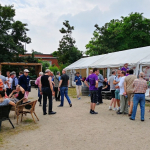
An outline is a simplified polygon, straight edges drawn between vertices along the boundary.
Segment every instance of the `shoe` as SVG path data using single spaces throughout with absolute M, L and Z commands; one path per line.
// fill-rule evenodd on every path
M 116 113 L 118 114 L 123 114 L 123 113 L 119 111 L 119 112 Z
M 109 106 L 109 110 L 112 110 L 112 106 Z
M 128 114 L 128 116 L 131 116 L 131 114 Z
M 124 112 L 125 115 L 129 114 L 125 112 Z
M 97 102 L 96 105 L 99 105 L 101 103 Z
M 58 105 L 60 106 L 56 106 L 59 107 L 64 107 L 62 105 Z
M 46 115 L 48 113 L 43 113 L 43 115 Z
M 145 120 L 140 120 L 143 121 Z
M 101 104 L 103 104 L 103 102 L 98 103 Z
M 132 120 L 136 120 L 131 118 L 131 117 L 128 119 Z
M 79 101 L 81 98 L 78 98 Z
M 42 104 L 39 104 L 39 106 L 42 106 Z
M 120 107 L 118 107 L 117 110 L 120 110 Z
M 117 111 L 117 108 L 113 108 L 114 111 Z
M 90 113 L 93 114 L 93 112 L 94 111 L 90 110 Z
M 93 114 L 98 114 L 98 112 L 93 111 L 92 115 Z
M 50 114 L 48 115 L 52 115 L 57 113 L 56 112 L 52 111 L 48 113 Z
M 72 106 L 72 104 L 68 104 L 70 105 L 71 108 Z

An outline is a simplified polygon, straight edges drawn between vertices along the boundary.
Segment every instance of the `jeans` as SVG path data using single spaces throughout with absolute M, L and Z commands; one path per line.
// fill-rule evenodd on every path
M 47 99 L 48 96 L 49 104 L 48 109 L 48 113 L 52 112 L 52 93 L 50 88 L 48 87 L 44 87 L 42 88 L 43 98 L 43 113 L 46 113 L 46 109 Z
M 64 96 L 65 96 L 69 104 L 71 104 L 71 101 L 68 95 L 68 87 L 62 87 L 60 88 L 61 100 L 61 104 L 59 105 L 63 106 L 64 102 Z
M 42 95 L 40 93 L 40 89 L 38 87 L 38 95 L 39 99 L 38 100 L 41 105 Z
M 134 119 L 135 119 L 137 109 L 138 103 L 140 103 L 141 113 L 141 120 L 144 120 L 145 110 L 145 94 L 134 94 L 133 103 L 133 109 L 131 118 Z
M 99 87 L 98 88 L 98 102 L 101 103 L 102 103 L 102 91 L 101 93 L 102 89 L 102 86 L 101 86 Z
M 58 87 L 54 87 L 55 95 L 56 102 L 58 100 L 60 100 L 60 92 L 58 91 Z

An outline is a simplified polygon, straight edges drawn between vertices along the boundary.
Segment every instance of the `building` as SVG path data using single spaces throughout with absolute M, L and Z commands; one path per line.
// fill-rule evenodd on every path
M 55 66 L 59 67 L 58 62 L 58 61 L 57 57 L 53 57 L 53 55 L 51 54 L 34 54 L 34 57 L 40 59 L 44 61 L 48 61 L 50 64 L 51 65 L 57 65 Z M 31 56 L 33 55 L 31 53 L 27 53 L 23 55 L 19 55 L 20 57 Z

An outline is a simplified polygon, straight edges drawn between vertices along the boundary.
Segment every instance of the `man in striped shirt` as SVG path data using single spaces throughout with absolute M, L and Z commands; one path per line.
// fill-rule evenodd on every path
M 133 110 L 132 115 L 130 119 L 131 120 L 135 120 L 136 113 L 137 109 L 138 103 L 140 103 L 141 113 L 141 121 L 144 121 L 145 109 L 145 95 L 147 88 L 148 88 L 147 83 L 143 78 L 144 78 L 144 74 L 142 71 L 139 76 L 139 79 L 135 79 L 133 83 L 134 91 L 133 106 Z

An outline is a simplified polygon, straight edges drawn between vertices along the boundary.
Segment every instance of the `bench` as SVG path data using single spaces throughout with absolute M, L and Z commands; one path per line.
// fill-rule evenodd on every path
M 107 99 L 111 100 L 112 95 L 111 97 L 111 91 L 102 91 L 102 97 L 103 99 Z

